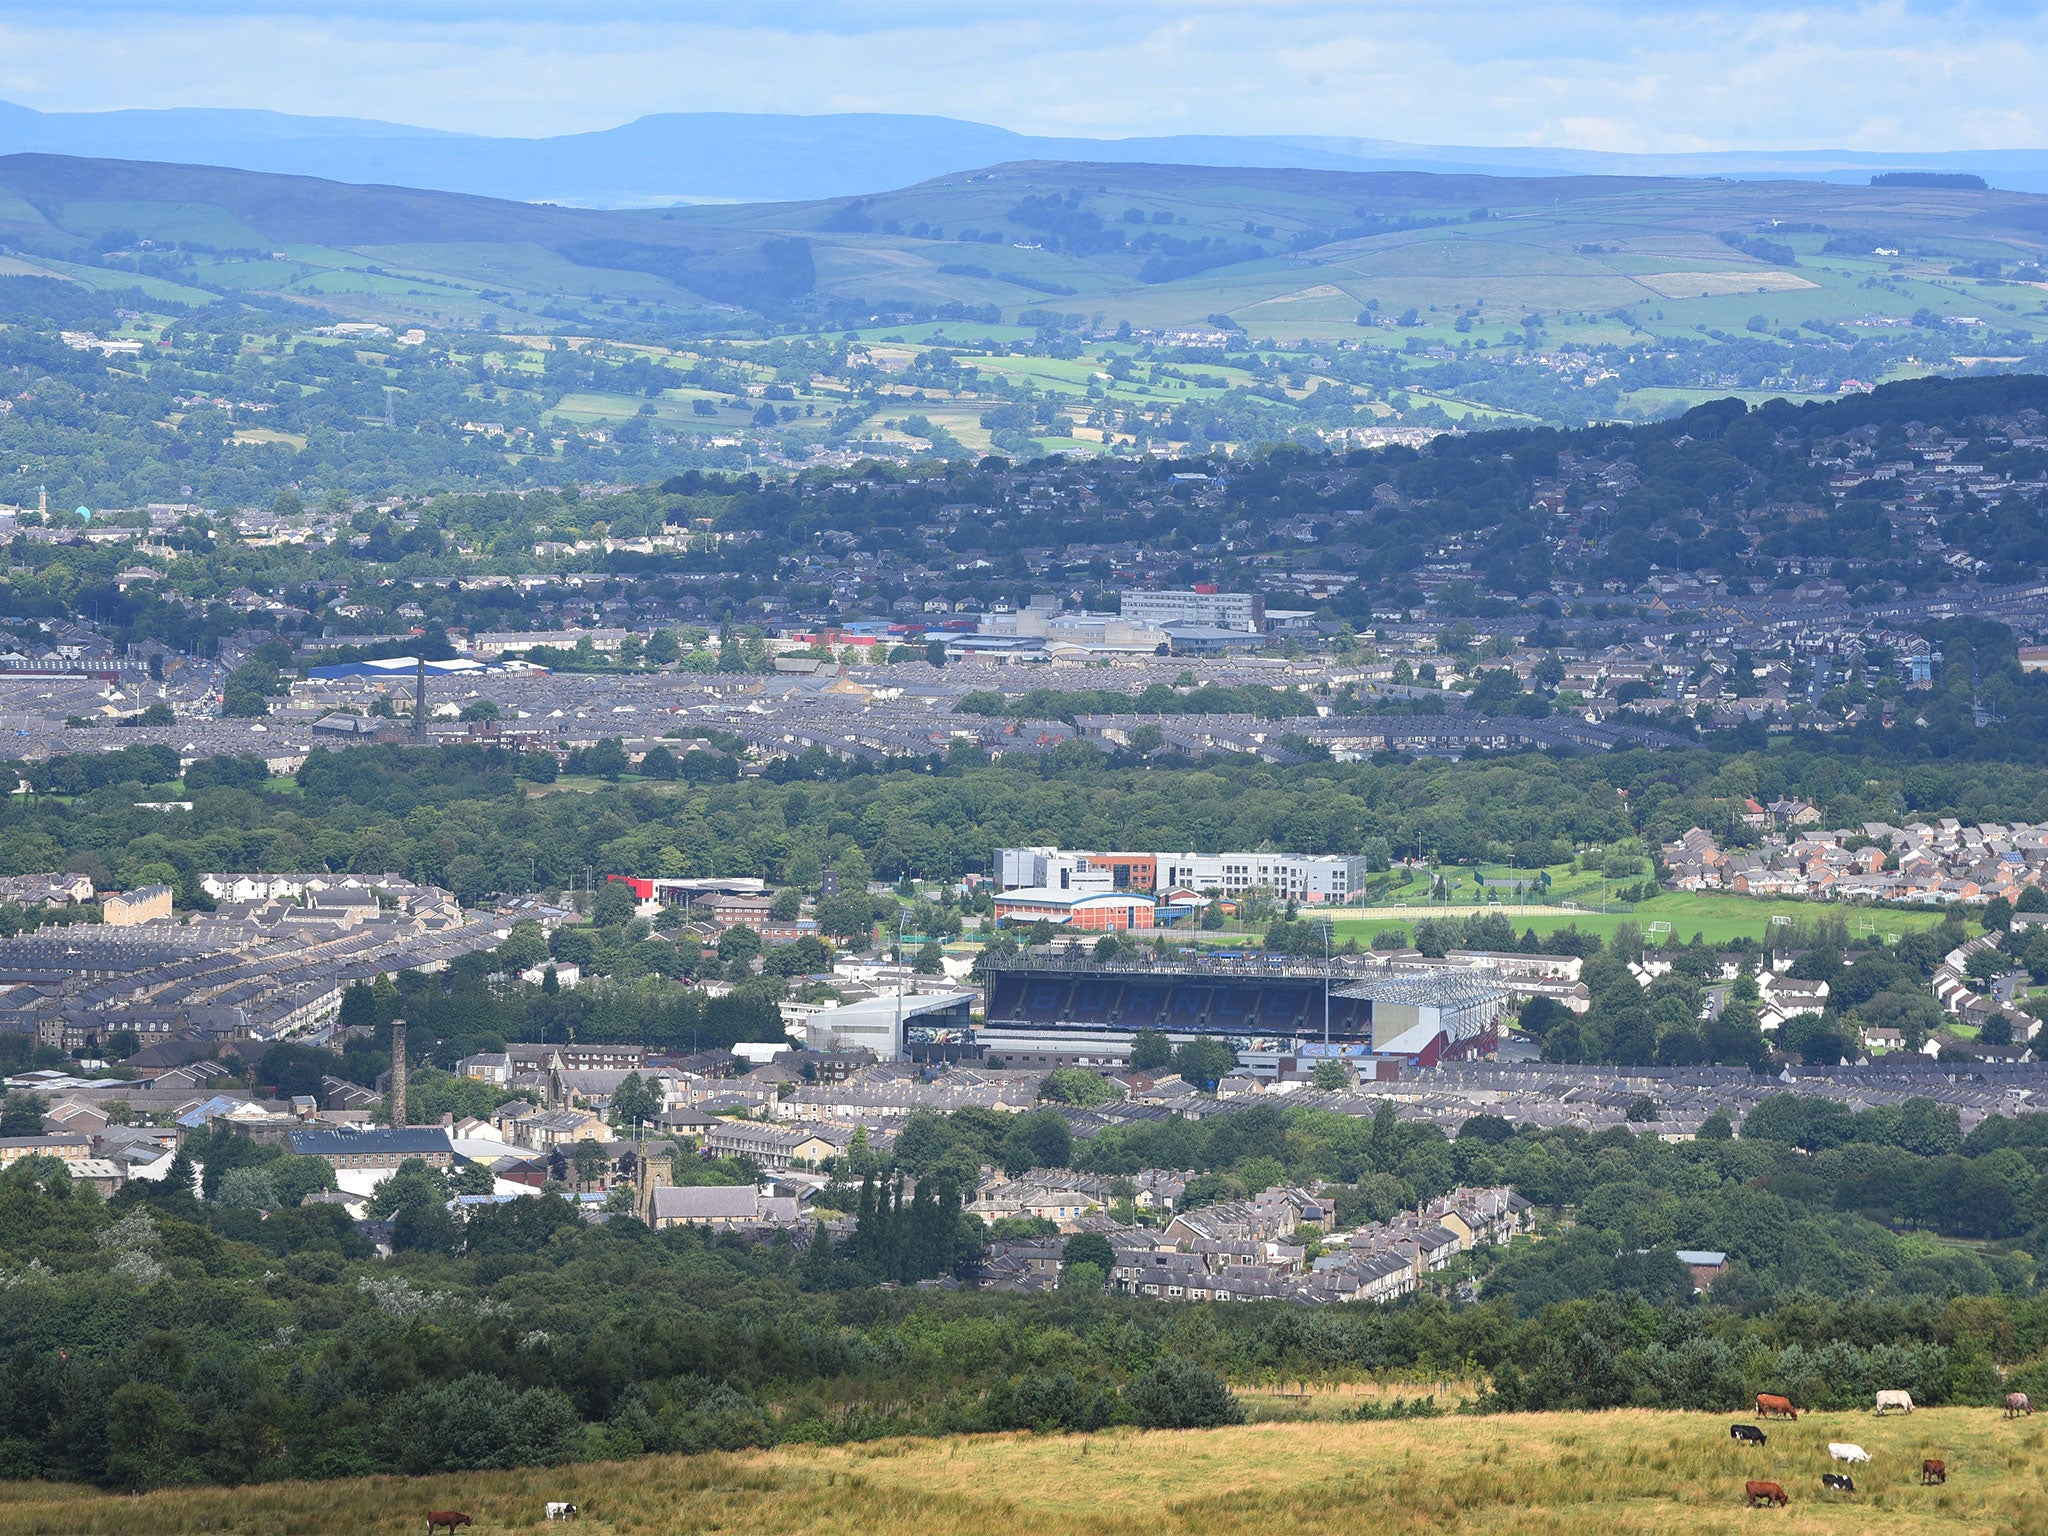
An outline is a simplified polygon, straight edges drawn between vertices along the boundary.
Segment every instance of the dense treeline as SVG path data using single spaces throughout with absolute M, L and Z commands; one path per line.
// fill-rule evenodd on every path
M 1274 1176 L 1336 1178 L 1351 1220 L 1467 1180 L 1506 1179 L 1568 1223 L 1542 1241 L 1474 1253 L 1482 1303 L 1455 1307 L 1434 1290 L 1391 1308 L 1171 1304 L 1070 1289 L 1039 1296 L 876 1288 L 959 1265 L 980 1248 L 958 1211 L 959 1176 L 984 1150 L 977 1117 L 919 1117 L 904 1134 L 899 1166 L 925 1176 L 909 1199 L 878 1162 L 851 1196 L 857 1222 L 848 1241 L 746 1245 L 686 1231 L 654 1233 L 623 1213 L 595 1226 L 553 1197 L 449 1213 L 442 1176 L 412 1164 L 380 1192 L 378 1213 L 396 1216 L 398 1254 L 382 1263 L 338 1208 L 287 1203 L 323 1170 L 199 1143 L 217 1164 L 195 1198 L 189 1176 L 131 1185 L 107 1205 L 48 1162 L 28 1158 L 0 1175 L 0 1470 L 122 1487 L 483 1466 L 909 1433 L 1225 1422 L 1237 1411 L 1218 1377 L 1487 1377 L 1476 1407 L 1739 1406 L 1755 1389 L 1787 1390 L 1808 1407 L 1854 1403 L 1879 1386 L 1906 1386 L 1920 1402 L 1989 1402 L 2007 1385 L 2048 1388 L 2048 1316 L 2026 1251 L 1998 1242 L 1980 1253 L 1934 1239 L 1930 1228 L 2038 1242 L 2048 1209 L 2048 1116 L 1988 1124 L 1963 1137 L 1952 1113 L 1927 1103 L 1854 1116 L 1779 1099 L 1757 1110 L 1754 1136 L 1667 1145 L 1653 1134 L 1536 1132 L 1478 1116 L 1453 1141 L 1426 1127 L 1265 1109 L 1158 1129 L 1185 1144 L 1092 1143 L 1077 1160 L 1115 1169 L 1127 1155 L 1181 1153 L 1217 1197 Z M 1720 1247 L 1731 1263 L 1704 1299 L 1671 1251 Z
M 158 799 L 172 765 L 157 747 L 54 759 L 17 769 L 42 794 L 9 796 L 0 807 L 0 874 L 55 869 L 74 859 L 103 885 L 148 883 L 138 871 L 165 865 L 191 904 L 194 873 L 227 869 L 390 871 L 454 888 L 463 898 L 583 885 L 590 874 L 755 875 L 802 885 L 855 855 L 875 876 L 943 879 L 986 868 L 994 846 L 1042 843 L 1217 850 L 1271 845 L 1306 853 L 1355 853 L 1381 839 L 1393 857 L 1544 865 L 1587 845 L 1666 841 L 1694 824 L 1742 840 L 1736 813 L 1745 797 L 1812 799 L 1829 826 L 1951 815 L 1967 821 L 2048 819 L 2048 769 L 2031 760 L 1854 755 L 1850 745 L 1732 753 L 1707 749 L 1575 757 L 1531 753 L 1478 761 L 1274 765 L 1228 759 L 1170 767 L 1111 758 L 1090 744 L 1068 742 L 1038 760 L 990 763 L 969 752 L 870 769 L 811 758 L 780 763 L 760 780 L 601 784 L 591 792 L 529 798 L 528 759 L 493 747 L 315 749 L 291 786 L 272 786 L 256 759 L 197 764 L 185 783 L 194 810 L 137 810 L 135 800 Z

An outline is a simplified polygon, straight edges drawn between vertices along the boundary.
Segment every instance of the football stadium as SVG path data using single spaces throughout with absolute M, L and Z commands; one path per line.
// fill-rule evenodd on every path
M 1481 977 L 1460 973 L 1365 977 L 1346 970 L 1249 956 L 1187 961 L 1179 964 L 1037 963 L 995 968 L 985 977 L 984 1018 L 976 1038 L 990 1062 L 1018 1068 L 1090 1067 L 1117 1071 L 1128 1064 L 1133 1037 L 1141 1030 L 1161 1031 L 1175 1044 L 1205 1036 L 1225 1041 L 1237 1052 L 1242 1070 L 1267 1078 L 1286 1075 L 1327 1056 L 1354 1060 L 1365 1075 L 1396 1076 L 1401 1067 L 1426 1068 L 1442 1060 L 1489 1055 L 1498 1047 L 1497 1021 L 1506 998 L 1502 989 Z

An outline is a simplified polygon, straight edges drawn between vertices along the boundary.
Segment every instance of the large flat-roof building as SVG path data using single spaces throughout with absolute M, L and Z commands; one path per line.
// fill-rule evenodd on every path
M 320 1157 L 337 1169 L 394 1169 L 409 1158 L 418 1158 L 441 1170 L 452 1166 L 453 1150 L 447 1131 L 438 1127 L 401 1127 L 384 1129 L 291 1131 L 286 1138 L 293 1154 Z
M 1355 856 L 1255 852 L 1204 854 L 1191 852 L 1066 850 L 1045 846 L 994 849 L 993 863 L 997 886 L 1007 892 L 1038 888 L 1071 893 L 1127 891 L 1166 895 L 1175 891 L 1214 892 L 1229 899 L 1255 891 L 1302 903 L 1344 902 L 1364 889 L 1368 873 L 1363 859 Z
M 803 1023 L 807 1049 L 826 1053 L 865 1049 L 882 1061 L 941 1058 L 959 1054 L 967 1044 L 975 992 L 964 988 L 931 993 L 880 996 L 811 1014 Z
M 1169 625 L 1198 626 L 1256 634 L 1264 628 L 1265 603 L 1261 594 L 1194 590 L 1166 590 L 1152 591 L 1133 589 L 1119 593 L 1121 617 L 1134 623 L 1163 627 Z
M 1156 923 L 1156 904 L 1150 896 L 1109 890 L 1070 890 L 1050 887 L 1008 890 L 994 898 L 993 911 L 1000 924 L 1031 924 L 1041 921 L 1072 929 L 1092 931 L 1150 930 Z

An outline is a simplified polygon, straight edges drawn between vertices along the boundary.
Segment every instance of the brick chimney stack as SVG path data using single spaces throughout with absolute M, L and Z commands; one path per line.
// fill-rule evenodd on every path
M 391 1124 L 395 1127 L 402 1127 L 408 1124 L 407 1107 L 407 1082 L 406 1025 L 404 1019 L 395 1019 L 391 1029 L 392 1064 L 391 1073 Z

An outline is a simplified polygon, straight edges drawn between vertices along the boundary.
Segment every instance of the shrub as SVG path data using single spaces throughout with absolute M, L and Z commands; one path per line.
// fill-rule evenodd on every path
M 1203 1366 L 1177 1356 L 1166 1355 L 1128 1384 L 1123 1397 L 1133 1420 L 1144 1428 L 1205 1428 L 1242 1423 L 1245 1411 L 1221 1376 Z

